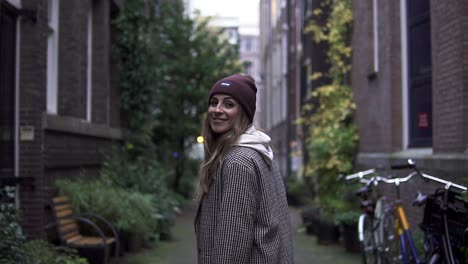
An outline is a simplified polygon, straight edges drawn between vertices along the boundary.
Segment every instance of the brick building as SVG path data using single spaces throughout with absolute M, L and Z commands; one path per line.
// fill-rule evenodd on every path
M 267 130 L 272 139 L 273 147 L 275 151 L 275 159 L 277 160 L 283 176 L 287 176 L 290 171 L 290 147 L 290 137 L 289 132 L 293 121 L 289 115 L 288 108 L 290 101 L 288 82 L 288 23 L 287 4 L 285 0 L 260 0 L 260 73 L 263 90 L 260 98 L 262 111 L 258 116 L 259 123 L 261 127 Z
M 317 72 L 328 72 L 328 66 L 326 57 L 327 47 L 324 43 L 316 43 L 313 39 L 311 33 L 305 30 L 312 20 L 312 11 L 323 6 L 324 0 L 260 0 L 260 65 L 263 90 L 261 95 L 262 111 L 259 115 L 260 126 L 266 128 L 271 135 L 283 175 L 301 175 L 301 170 L 308 157 L 303 145 L 304 128 L 297 126 L 295 122 L 301 115 L 302 106 L 310 100 L 308 96 L 317 88 L 325 84 L 325 78 L 318 80 L 311 80 L 311 74 Z M 319 23 L 324 23 L 327 17 L 328 10 L 324 10 L 323 15 L 314 19 Z
M 27 234 L 37 237 L 44 236 L 44 227 L 50 222 L 51 212 L 47 204 L 55 193 L 54 181 L 59 178 L 72 178 L 83 173 L 91 177 L 96 175 L 101 164 L 103 153 L 110 149 L 113 143 L 122 139 L 122 132 L 120 128 L 120 113 L 117 69 L 111 55 L 111 41 L 116 35 L 111 21 L 122 5 L 121 1 L 95 0 L 0 0 L 0 161 L 0 182 L 4 185 L 19 185 L 19 193 L 17 203 L 22 212 L 22 225 Z
M 360 137 L 358 162 L 361 167 L 372 167 L 405 161 L 408 158 L 415 159 L 418 165 L 426 172 L 467 185 L 468 180 L 468 36 L 465 31 L 468 26 L 468 1 L 435 1 L 423 0 L 375 1 L 353 1 L 353 14 L 354 18 L 353 35 L 352 85 L 357 106 L 357 119 Z M 402 191 L 410 195 L 415 186 L 425 188 L 426 184 L 415 182 Z

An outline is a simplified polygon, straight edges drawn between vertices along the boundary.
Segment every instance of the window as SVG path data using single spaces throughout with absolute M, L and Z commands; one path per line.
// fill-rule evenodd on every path
M 409 147 L 428 147 L 432 146 L 432 76 L 431 49 L 430 9 L 429 0 L 421 0 L 417 1 L 406 1 L 407 22 L 408 76 L 408 111 Z
M 246 52 L 250 52 L 252 49 L 252 39 L 250 38 L 245 38 L 244 41 L 244 48 Z
M 58 37 L 59 23 L 59 0 L 48 0 L 48 23 L 49 31 L 47 47 L 47 112 L 53 114 L 57 114 L 58 72 L 58 49 L 59 41 Z
M 0 81 L 0 178 L 5 177 L 10 177 L 14 176 L 16 167 L 15 160 L 15 130 L 17 124 L 15 118 L 16 112 L 17 95 L 16 91 L 17 83 L 16 77 L 17 35 L 17 31 L 18 11 L 16 7 L 4 2 L 0 2 L 0 30 L 1 34 L 0 41 Z

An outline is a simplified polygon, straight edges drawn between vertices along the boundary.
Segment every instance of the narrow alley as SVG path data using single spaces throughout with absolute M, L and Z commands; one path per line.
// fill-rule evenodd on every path
M 151 249 L 147 249 L 131 254 L 127 254 L 117 263 L 122 264 L 187 264 L 196 263 L 196 247 L 193 229 L 194 206 L 186 206 L 177 219 L 176 224 L 173 228 L 173 240 L 168 242 L 161 242 L 155 247 Z M 318 245 L 316 242 L 316 237 L 305 234 L 301 225 L 299 210 L 291 208 L 291 217 L 294 228 L 295 256 L 295 264 L 302 264 L 318 263 L 325 264 L 329 263 L 352 264 L 359 264 L 361 259 L 359 253 L 349 253 L 340 245 Z

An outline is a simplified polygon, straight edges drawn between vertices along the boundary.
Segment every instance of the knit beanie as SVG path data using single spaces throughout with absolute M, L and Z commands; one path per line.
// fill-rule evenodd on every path
M 234 74 L 228 77 L 218 80 L 213 86 L 210 92 L 209 97 L 209 101 L 213 95 L 218 94 L 223 94 L 231 96 L 240 104 L 244 111 L 247 115 L 251 123 L 252 122 L 256 109 L 256 96 L 257 88 L 254 79 L 249 75 Z

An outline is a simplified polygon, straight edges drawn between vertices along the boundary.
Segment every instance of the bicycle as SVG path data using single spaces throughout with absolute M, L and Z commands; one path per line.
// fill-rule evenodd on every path
M 381 176 L 373 176 L 369 179 L 364 177 L 376 173 L 376 169 L 368 170 L 345 176 L 344 179 L 349 181 L 358 178 L 360 182 L 365 184 L 365 186 L 359 189 L 356 194 L 361 198 L 361 207 L 362 211 L 358 221 L 358 238 L 360 243 L 363 261 L 364 264 L 385 263 L 384 252 L 385 250 L 382 246 L 382 234 L 381 219 L 383 218 L 384 210 L 383 204 L 384 204 L 385 197 L 374 193 L 373 189 L 378 186 Z
M 398 177 L 390 179 L 382 178 L 378 179 L 382 182 L 394 185 L 396 190 L 396 199 L 388 204 L 387 205 L 381 221 L 382 222 L 380 232 L 381 246 L 385 255 L 385 263 L 401 263 L 406 264 L 411 263 L 422 264 L 420 257 L 413 238 L 412 232 L 403 203 L 401 199 L 400 184 L 410 181 L 414 176 L 419 174 L 415 172 L 403 177 Z M 424 204 L 420 201 L 424 198 L 419 194 L 414 204 L 420 205 Z
M 460 264 L 465 263 L 465 257 L 468 240 L 468 203 L 459 199 L 460 194 L 452 189 L 456 189 L 467 192 L 467 187 L 433 176 L 423 173 L 417 168 L 415 162 L 410 159 L 407 164 L 402 165 L 392 166 L 392 169 L 411 169 L 415 171 L 407 177 L 418 175 L 425 179 L 444 185 L 444 188 L 438 188 L 429 196 L 419 194 L 415 203 L 419 205 L 425 205 L 424 210 L 423 220 L 419 227 L 424 233 L 425 261 L 429 264 L 441 263 L 456 264 Z M 404 263 L 408 263 L 407 252 L 404 243 L 400 240 L 401 249 L 399 257 L 403 258 Z M 393 236 L 384 236 L 384 243 L 392 243 L 389 239 Z M 391 222 L 392 216 L 384 216 L 384 221 Z M 415 258 L 416 263 L 423 263 L 417 258 Z M 384 227 L 384 231 L 389 231 L 388 227 Z M 401 212 L 396 212 L 397 217 Z M 415 251 L 412 255 L 416 256 Z M 409 247 L 413 249 L 414 245 Z M 465 249 L 461 250 L 464 245 Z
M 359 218 L 358 230 L 363 256 L 363 263 L 450 263 L 459 264 L 464 263 L 463 256 L 468 243 L 468 201 L 462 206 L 454 207 L 457 195 L 451 188 L 456 188 L 466 192 L 466 187 L 421 172 L 412 160 L 408 160 L 408 164 L 392 166 L 392 170 L 401 169 L 413 169 L 414 171 L 405 177 L 388 179 L 380 176 L 372 176 L 369 180 L 363 176 L 375 174 L 376 170 L 372 169 L 345 176 L 346 181 L 358 178 L 361 183 L 365 183 L 365 187 L 359 189 L 357 193 L 362 198 L 361 207 L 363 212 Z M 444 184 L 445 188 L 441 192 L 439 188 L 429 196 L 419 193 L 412 205 L 425 206 L 423 222 L 419 226 L 424 233 L 425 257 L 426 262 L 422 261 L 416 248 L 404 207 L 400 199 L 400 184 L 408 181 L 417 175 L 425 179 Z M 397 199 L 385 207 L 386 196 L 379 196 L 372 199 L 370 195 L 374 186 L 378 186 L 380 182 L 396 185 Z M 450 231 L 449 222 L 451 227 L 456 226 L 461 233 Z M 459 250 L 461 243 L 465 246 L 465 250 Z

